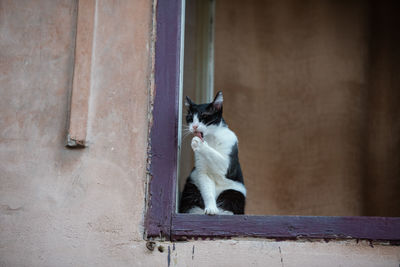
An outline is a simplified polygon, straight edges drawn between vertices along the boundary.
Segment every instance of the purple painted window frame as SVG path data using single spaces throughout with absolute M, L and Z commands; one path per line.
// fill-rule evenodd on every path
M 149 188 L 149 197 L 145 225 L 147 238 L 161 237 L 170 240 L 183 240 L 191 238 L 222 238 L 239 236 L 246 237 L 258 237 L 280 239 L 314 238 L 321 239 L 341 239 L 346 238 L 389 241 L 394 244 L 400 244 L 400 217 L 335 217 L 313 216 L 252 216 L 246 215 L 224 216 L 214 216 L 183 214 L 179 214 L 175 212 L 176 198 L 177 161 L 179 101 L 179 93 L 181 18 L 181 0 L 160 0 L 156 6 L 157 35 L 155 53 L 155 94 L 153 114 L 153 120 L 151 128 L 151 151 L 149 156 L 151 160 Z

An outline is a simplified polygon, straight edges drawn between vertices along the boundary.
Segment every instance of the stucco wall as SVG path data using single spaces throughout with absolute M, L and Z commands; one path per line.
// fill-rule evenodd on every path
M 146 183 L 146 158 L 152 58 L 152 3 L 148 1 L 98 1 L 96 7 L 95 39 L 88 127 L 88 147 L 83 149 L 66 149 L 65 142 L 72 74 L 77 5 L 75 1 L 33 0 L 20 1 L 4 0 L 0 2 L 0 237 L 0 266 L 221 266 L 225 265 L 292 266 L 398 266 L 400 259 L 400 248 L 375 244 L 373 248 L 367 242 L 278 242 L 263 240 L 194 241 L 174 244 L 164 242 L 165 252 L 149 251 L 143 238 L 144 203 Z

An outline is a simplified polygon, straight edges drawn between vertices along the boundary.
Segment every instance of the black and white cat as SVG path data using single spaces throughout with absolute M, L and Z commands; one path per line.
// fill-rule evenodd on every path
M 187 96 L 185 105 L 189 108 L 186 119 L 190 132 L 195 135 L 192 140 L 191 144 L 195 157 L 195 166 L 187 180 L 181 198 L 180 203 L 179 212 L 184 213 L 190 213 L 214 215 L 217 214 L 244 214 L 246 191 L 244 184 L 243 177 L 238 157 L 238 141 L 236 135 L 230 130 L 222 117 L 222 109 L 223 97 L 222 92 L 218 92 L 213 102 L 205 104 L 196 105 Z

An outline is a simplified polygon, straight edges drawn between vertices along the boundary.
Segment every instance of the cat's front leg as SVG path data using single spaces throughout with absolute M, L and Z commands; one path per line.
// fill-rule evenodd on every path
M 203 199 L 205 207 L 204 209 L 204 213 L 208 215 L 214 215 L 219 213 L 219 210 L 216 203 L 216 198 L 215 183 L 206 175 L 199 175 L 200 180 L 198 186 L 199 189 Z
M 192 172 L 191 177 L 193 181 L 193 182 L 199 190 L 201 195 L 202 196 L 205 208 L 204 209 L 204 213 L 210 215 L 214 215 L 219 213 L 219 210 L 216 203 L 216 195 L 215 182 L 208 177 L 205 173 L 203 173 L 197 169 L 196 169 Z
M 220 153 L 208 145 L 206 141 L 202 141 L 199 137 L 195 136 L 192 140 L 191 146 L 196 155 L 198 155 L 201 160 L 202 161 L 197 164 L 206 165 L 213 171 L 211 172 L 218 174 L 223 178 L 225 174 L 229 165 L 229 158 L 225 157 Z

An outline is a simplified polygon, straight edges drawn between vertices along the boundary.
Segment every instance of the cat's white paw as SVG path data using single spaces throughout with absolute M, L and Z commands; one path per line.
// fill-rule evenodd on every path
M 199 137 L 195 136 L 196 137 L 193 137 L 191 144 L 191 146 L 193 150 L 194 151 L 198 151 L 203 143 L 203 142 Z
M 218 214 L 221 215 L 233 215 L 233 212 L 221 209 L 220 208 Z
M 206 207 L 204 210 L 205 214 L 209 215 L 213 215 L 218 214 L 219 210 L 217 207 Z

